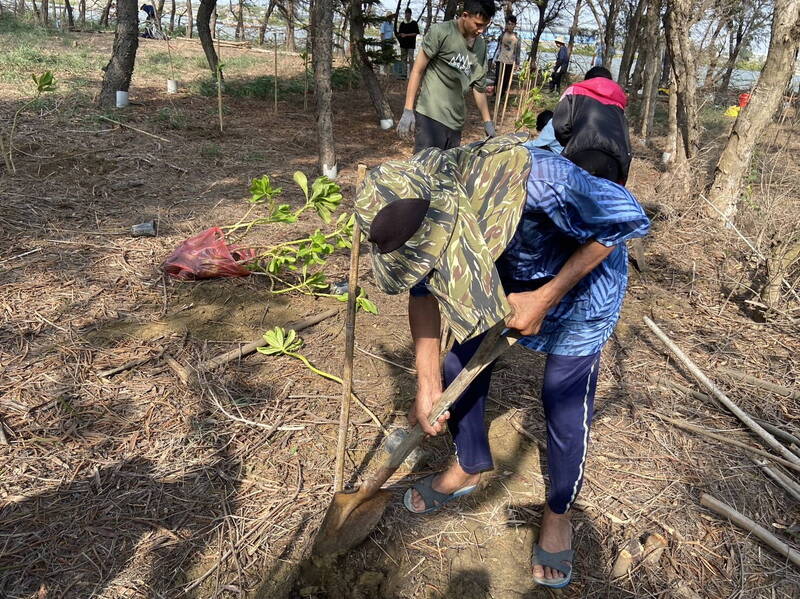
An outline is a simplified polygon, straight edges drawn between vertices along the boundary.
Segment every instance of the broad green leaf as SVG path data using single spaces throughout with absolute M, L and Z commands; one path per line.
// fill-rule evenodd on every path
M 293 175 L 293 179 L 296 184 L 301 188 L 308 203 L 309 200 L 308 181 L 306 175 L 300 171 L 296 171 Z

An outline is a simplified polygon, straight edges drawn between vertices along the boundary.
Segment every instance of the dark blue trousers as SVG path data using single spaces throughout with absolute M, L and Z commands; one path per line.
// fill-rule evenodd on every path
M 549 479 L 548 505 L 553 512 L 563 514 L 571 507 L 581 488 L 587 451 L 600 356 L 599 352 L 590 356 L 564 356 L 549 354 L 547 358 L 541 395 L 547 426 L 547 459 Z M 473 474 L 493 468 L 484 415 L 491 377 L 492 364 L 481 373 L 453 406 L 448 424 L 455 443 L 459 464 L 467 472 Z M 455 345 L 444 361 L 444 383 L 450 385 L 478 348 L 483 335 Z

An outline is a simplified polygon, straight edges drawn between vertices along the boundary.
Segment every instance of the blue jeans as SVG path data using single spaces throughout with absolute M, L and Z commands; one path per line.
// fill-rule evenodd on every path
M 597 380 L 600 352 L 589 356 L 565 356 L 549 354 L 547 358 L 541 395 L 547 426 L 547 462 L 550 486 L 547 499 L 550 510 L 561 515 L 569 510 L 576 498 L 582 485 Z M 484 416 L 493 364 L 480 374 L 451 408 L 448 425 L 454 440 L 459 464 L 467 472 L 473 474 L 492 469 L 493 465 Z M 444 383 L 449 386 L 476 351 L 482 339 L 482 335 L 453 347 L 444 360 Z

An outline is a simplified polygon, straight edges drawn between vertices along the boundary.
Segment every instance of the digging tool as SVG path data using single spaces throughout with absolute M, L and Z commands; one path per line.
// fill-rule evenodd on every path
M 341 492 L 344 487 L 344 460 L 345 456 L 352 390 L 352 374 L 355 340 L 356 298 L 358 294 L 358 274 L 361 232 L 358 220 L 354 221 L 352 238 L 349 275 L 345 338 L 345 353 L 342 380 L 343 393 L 341 403 L 334 481 L 334 492 Z M 359 163 L 357 177 L 357 187 L 360 187 L 366 175 L 366 166 Z
M 336 492 L 328 508 L 314 545 L 313 554 L 318 557 L 332 556 L 344 553 L 364 540 L 379 521 L 391 497 L 391 491 L 381 488 L 408 456 L 422 441 L 426 435 L 418 423 L 413 429 L 389 436 L 386 440 L 386 450 L 373 474 L 357 490 Z M 476 376 L 521 338 L 518 333 L 511 331 L 504 335 L 505 325 L 500 322 L 489 331 L 475 354 L 457 377 L 447 388 L 431 411 L 429 422 L 432 426 L 463 393 Z

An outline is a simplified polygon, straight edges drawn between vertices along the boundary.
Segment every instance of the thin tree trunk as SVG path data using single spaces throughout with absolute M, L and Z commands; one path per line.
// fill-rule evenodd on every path
M 235 39 L 239 40 L 243 39 L 244 28 L 243 11 L 243 4 L 242 0 L 239 0 L 237 8 L 236 16 L 236 20 Z
M 86 0 L 79 0 L 79 20 L 81 28 L 85 28 L 86 22 Z
M 128 91 L 134 68 L 136 53 L 138 46 L 138 9 L 137 0 L 117 0 L 117 22 L 111 59 L 106 66 L 98 103 L 102 107 L 113 107 L 116 103 L 116 91 Z
M 693 159 L 699 150 L 699 127 L 696 101 L 697 75 L 696 61 L 689 33 L 693 24 L 693 3 L 689 0 L 667 0 L 666 33 L 667 45 L 676 85 L 678 126 L 687 159 Z
M 531 72 L 535 72 L 537 69 L 537 65 L 538 47 L 540 39 L 546 25 L 544 21 L 547 2 L 536 3 L 538 14 L 538 20 L 533 39 L 531 49 L 529 55 L 529 63 Z
M 263 17 L 261 25 L 259 31 L 259 45 L 263 45 L 265 40 L 266 30 L 268 26 L 268 22 L 272 14 L 276 4 L 275 0 L 270 0 Z
M 717 24 L 712 34 L 708 47 L 710 53 L 705 77 L 703 87 L 705 90 L 709 90 L 713 85 L 713 78 L 717 63 L 722 51 L 716 51 L 716 41 L 724 25 L 724 19 L 720 19 Z
M 656 101 L 658 89 L 658 64 L 661 60 L 662 56 L 663 46 L 661 39 L 659 39 L 656 47 L 650 53 L 650 57 L 646 69 L 647 73 L 644 90 L 642 107 L 640 117 L 640 134 L 644 142 L 647 142 L 648 136 L 652 134 Z
M 424 32 L 427 33 L 428 28 L 430 27 L 433 21 L 433 0 L 427 0 L 426 9 L 426 23 Z
M 294 0 L 286 0 L 286 48 L 287 52 L 295 52 L 297 49 L 294 37 L 295 22 L 294 5 Z
M 360 0 L 354 0 L 351 4 L 350 22 L 351 42 L 357 52 L 361 76 L 376 112 L 380 120 L 394 119 L 391 108 L 376 76 L 365 46 L 364 38 L 363 8 Z
M 616 22 L 621 4 L 621 0 L 610 0 L 609 5 L 609 10 L 606 21 L 604 33 L 604 41 L 603 64 L 610 70 L 614 50 L 614 46 L 616 39 Z
M 193 38 L 194 28 L 194 17 L 192 4 L 192 0 L 186 0 L 187 22 L 187 34 L 190 39 Z M 206 52 L 207 56 L 209 54 Z M 208 21 L 205 22 L 208 24 Z M 202 0 L 201 1 L 202 6 Z
M 458 8 L 458 0 L 446 0 L 446 5 L 445 10 L 444 21 L 453 20 L 456 16 Z
M 212 40 L 217 38 L 217 28 L 218 12 L 217 7 L 215 3 L 211 16 L 210 33 Z
M 709 213 L 718 217 L 720 212 L 730 219 L 736 212 L 742 174 L 747 171 L 754 147 L 761 137 L 780 104 L 784 90 L 791 79 L 794 65 L 800 45 L 800 2 L 796 0 L 775 0 L 771 40 L 766 62 L 748 103 L 741 111 L 716 167 L 709 194 L 709 200 L 716 209 Z
M 740 52 L 743 46 L 744 36 L 744 25 L 741 19 L 738 23 L 736 32 L 731 31 L 729 41 L 729 51 L 723 77 L 717 91 L 720 94 L 724 94 L 728 89 L 732 75 L 734 69 Z
M 575 38 L 577 34 L 579 25 L 579 19 L 582 0 L 576 0 L 574 11 L 572 24 L 570 30 L 568 45 L 568 54 L 571 58 L 573 50 Z
M 70 30 L 74 29 L 75 27 L 74 17 L 72 5 L 70 4 L 69 0 L 64 0 L 64 5 L 68 20 L 68 26 Z
M 175 22 L 176 4 L 176 0 L 171 0 L 170 10 L 169 29 L 169 34 L 172 35 L 174 30 Z
M 647 0 L 638 0 L 634 13 L 631 19 L 625 39 L 618 76 L 618 84 L 625 88 L 628 84 L 631 68 L 637 47 L 641 47 L 643 45 L 638 43 L 640 36 L 639 26 L 642 14 L 647 3 Z
M 214 46 L 210 28 L 210 23 L 211 15 L 216 5 L 216 0 L 200 0 L 197 16 L 197 30 L 200 41 L 210 69 L 214 78 L 217 79 L 219 59 Z M 219 75 L 224 80 L 220 71 Z
M 42 16 L 43 24 L 46 28 L 49 24 L 49 0 L 42 0 L 41 5 L 41 12 Z
M 337 173 L 337 169 L 333 129 L 331 76 L 332 68 L 333 23 L 333 0 L 314 0 L 313 7 L 313 53 L 315 96 L 315 112 L 319 145 L 319 165 L 321 173 L 335 179 Z

